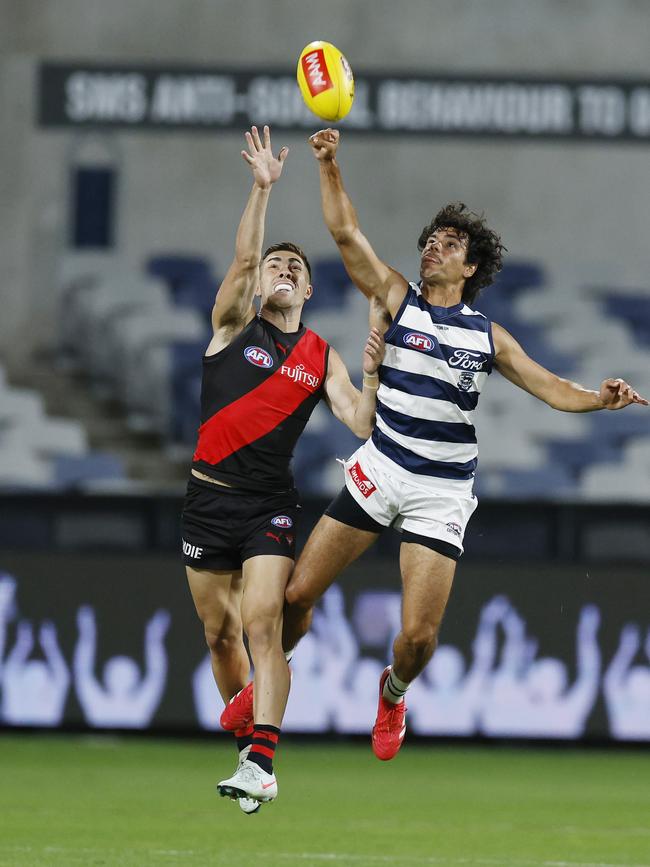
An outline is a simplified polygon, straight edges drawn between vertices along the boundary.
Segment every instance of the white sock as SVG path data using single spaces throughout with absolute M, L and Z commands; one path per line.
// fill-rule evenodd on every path
M 392 668 L 386 680 L 383 689 L 382 695 L 384 699 L 392 703 L 398 703 L 403 700 L 404 695 L 410 686 L 410 682 L 405 682 L 397 678 Z

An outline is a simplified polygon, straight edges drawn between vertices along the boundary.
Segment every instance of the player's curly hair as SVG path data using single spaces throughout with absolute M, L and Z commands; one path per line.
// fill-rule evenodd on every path
M 296 254 L 303 260 L 308 272 L 310 281 L 312 276 L 311 265 L 304 251 L 297 245 L 291 242 L 285 241 L 272 245 L 265 250 L 262 257 L 263 262 L 269 254 L 281 251 L 288 251 Z
M 454 227 L 460 236 L 468 238 L 467 263 L 479 265 L 474 274 L 466 280 L 462 297 L 464 303 L 471 304 L 478 296 L 481 290 L 492 283 L 496 275 L 502 268 L 502 253 L 508 250 L 501 242 L 501 237 L 487 226 L 484 215 L 468 210 L 464 202 L 449 203 L 439 211 L 428 225 L 424 227 L 418 240 L 418 250 L 423 250 L 429 237 L 438 229 Z

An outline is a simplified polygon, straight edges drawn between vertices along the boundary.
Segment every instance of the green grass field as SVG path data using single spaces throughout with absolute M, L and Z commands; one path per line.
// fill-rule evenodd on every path
M 217 865 L 275 867 L 405 865 L 485 865 L 489 867 L 604 867 L 608 865 L 650 867 L 650 753 L 421 746 L 408 743 L 394 762 L 380 763 L 361 745 L 281 743 L 276 768 L 280 789 L 279 799 L 250 818 L 241 813 L 235 803 L 215 796 L 214 782 L 233 771 L 235 748 L 225 743 L 30 736 L 0 737 L 0 866 L 11 867 L 94 865 L 154 865 L 163 867 Z

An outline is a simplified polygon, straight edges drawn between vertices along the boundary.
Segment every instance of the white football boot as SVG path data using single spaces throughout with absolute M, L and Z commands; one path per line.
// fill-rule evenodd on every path
M 217 790 L 221 796 L 239 799 L 243 798 L 256 800 L 260 802 L 267 802 L 277 798 L 278 788 L 275 775 L 266 773 L 260 766 L 246 758 L 238 767 L 235 773 L 232 777 L 217 783 Z
M 245 814 L 250 815 L 257 813 L 261 807 L 261 803 L 255 799 L 251 798 L 243 797 L 238 799 L 238 803 L 240 808 Z M 239 761 L 238 768 L 246 760 L 251 749 L 251 745 L 249 745 L 239 752 Z

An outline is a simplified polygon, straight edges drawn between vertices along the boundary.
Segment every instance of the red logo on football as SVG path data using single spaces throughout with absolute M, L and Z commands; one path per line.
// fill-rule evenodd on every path
M 303 57 L 301 61 L 304 75 L 312 97 L 332 88 L 333 84 L 327 68 L 323 49 L 317 49 Z
M 352 479 L 364 497 L 367 498 L 375 491 L 376 487 L 367 477 L 361 468 L 358 460 L 349 470 Z

